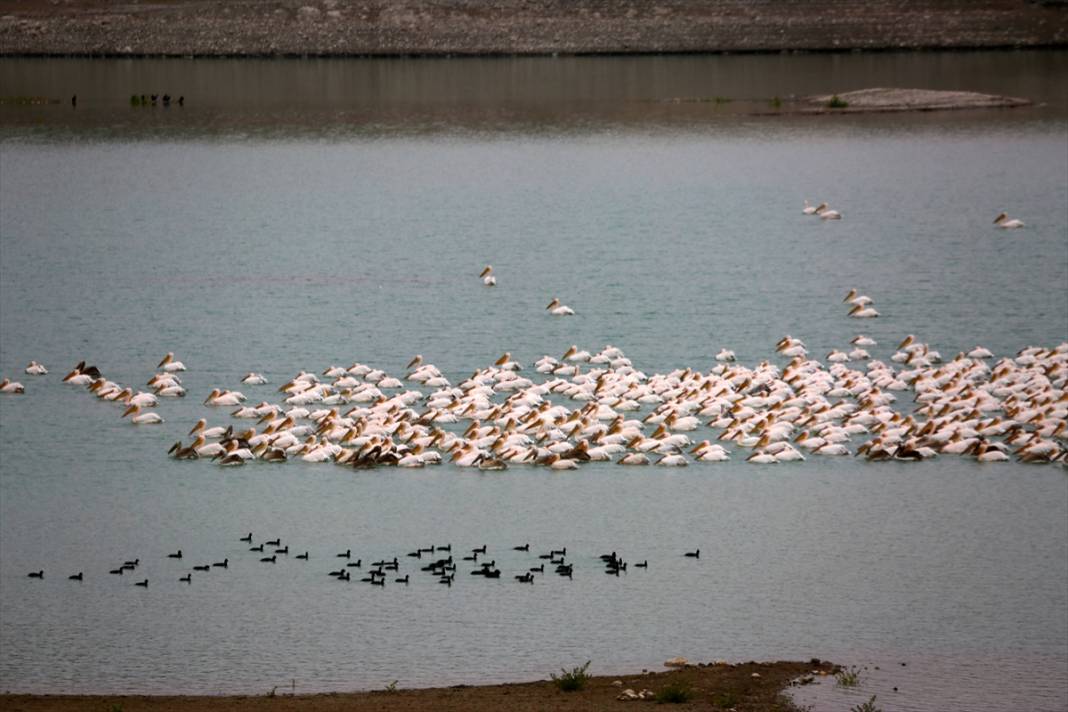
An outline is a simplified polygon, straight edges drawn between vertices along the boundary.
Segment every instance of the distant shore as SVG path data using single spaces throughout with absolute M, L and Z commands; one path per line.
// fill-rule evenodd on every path
M 120 709 L 124 712 L 272 712 L 335 711 L 480 712 L 506 709 L 510 712 L 539 712 L 546 709 L 588 712 L 619 709 L 629 689 L 635 695 L 662 693 L 667 689 L 683 690 L 690 700 L 671 709 L 709 709 L 710 704 L 726 710 L 736 706 L 752 712 L 789 712 L 797 709 L 783 693 L 793 683 L 804 683 L 834 673 L 838 668 L 830 662 L 814 660 L 807 662 L 788 662 L 690 665 L 665 672 L 631 675 L 590 677 L 583 690 L 563 692 L 551 680 L 523 683 L 404 690 L 401 684 L 390 690 L 345 693 L 289 694 L 289 686 L 268 689 L 256 696 L 0 695 L 0 710 L 7 712 L 97 712 Z M 632 699 L 632 703 L 642 705 L 643 699 Z
M 656 0 L 640 3 L 599 0 L 503 0 L 491 4 L 478 0 L 163 0 L 147 3 L 100 0 L 0 0 L 0 56 L 188 56 L 221 57 L 595 54 L 1027 48 L 1068 46 L 1068 0 L 904 0 L 892 3 L 873 3 L 866 0 L 814 0 L 804 3 L 755 3 L 748 0 Z

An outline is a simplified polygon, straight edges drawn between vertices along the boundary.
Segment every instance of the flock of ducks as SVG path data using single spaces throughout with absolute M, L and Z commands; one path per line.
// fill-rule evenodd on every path
M 352 581 L 352 573 L 357 573 L 357 581 L 383 587 L 390 576 L 394 583 L 410 585 L 410 573 L 400 576 L 401 562 L 412 558 L 420 560 L 419 571 L 428 573 L 440 583 L 451 587 L 455 581 L 458 562 L 469 567 L 468 574 L 488 579 L 499 579 L 503 576 L 495 558 L 487 560 L 488 547 L 484 544 L 471 549 L 457 560 L 453 559 L 453 544 L 417 547 L 402 559 L 397 555 L 383 557 L 364 566 L 362 558 L 354 558 L 351 547 L 332 556 L 323 555 L 327 560 L 337 561 L 337 567 L 326 574 L 340 581 Z M 551 567 L 550 571 L 564 578 L 573 579 L 575 563 L 567 560 L 567 546 L 537 555 L 538 566 L 533 566 L 534 558 L 518 564 L 513 560 L 529 558 L 531 554 L 530 543 L 511 547 L 509 554 L 511 566 L 521 566 L 521 572 L 511 576 L 515 581 L 533 585 L 536 575 L 545 575 L 547 562 Z M 259 563 L 275 564 L 288 559 L 307 562 L 313 559 L 308 551 L 290 556 L 290 544 L 283 545 L 280 537 L 253 544 L 253 533 L 238 538 L 239 543 L 248 544 L 248 552 L 257 556 Z M 171 566 L 172 573 L 184 573 L 177 579 L 179 583 L 191 584 L 194 574 L 223 571 L 230 568 L 229 556 L 213 563 L 187 565 L 182 548 L 161 558 L 166 561 L 183 563 Z M 598 557 L 606 574 L 617 576 L 628 571 L 628 563 L 613 551 Z M 108 570 L 108 574 L 121 576 L 138 570 L 142 559 L 127 559 L 120 565 Z M 44 570 L 27 573 L 27 578 L 44 579 Z M 67 576 L 67 580 L 84 581 L 84 571 Z M 682 554 L 686 558 L 700 559 L 700 549 Z M 633 568 L 648 569 L 648 559 L 633 563 Z M 133 584 L 147 589 L 150 580 L 146 578 Z

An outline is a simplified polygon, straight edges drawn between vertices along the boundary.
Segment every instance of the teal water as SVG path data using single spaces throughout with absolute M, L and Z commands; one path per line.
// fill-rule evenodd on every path
M 362 361 L 398 376 L 416 352 L 439 366 L 454 383 L 508 351 L 529 368 L 542 355 L 615 344 L 645 372 L 712 367 L 714 353 L 727 346 L 748 366 L 774 357 L 774 342 L 789 332 L 820 357 L 858 333 L 871 334 L 884 361 L 910 332 L 948 356 L 982 343 L 999 356 L 1068 339 L 1068 154 L 1064 52 L 910 57 L 691 58 L 668 73 L 660 59 L 554 63 L 374 63 L 372 75 L 408 76 L 357 113 L 367 64 L 327 63 L 334 92 L 307 89 L 307 63 L 228 63 L 210 81 L 202 63 L 0 62 L 4 94 L 67 95 L 70 85 L 100 87 L 70 106 L 0 108 L 0 374 L 26 383 L 27 394 L 0 400 L 0 687 L 11 691 L 261 693 L 294 680 L 298 691 L 406 687 L 538 678 L 591 658 L 596 672 L 638 671 L 680 654 L 692 660 L 819 657 L 869 666 L 861 692 L 812 692 L 817 709 L 844 709 L 875 692 L 889 710 L 1004 709 L 1064 710 L 1068 705 L 1068 482 L 1061 467 L 985 466 L 955 457 L 908 465 L 826 458 L 766 469 L 735 461 L 672 472 L 593 463 L 564 475 L 526 468 L 482 474 L 451 467 L 363 472 L 299 463 L 228 470 L 166 458 L 165 450 L 209 410 L 199 404 L 212 387 L 236 387 L 247 370 L 263 371 L 274 385 L 241 388 L 253 402 L 277 399 L 276 387 L 297 372 Z M 1011 111 L 795 119 L 734 113 L 669 115 L 651 98 L 715 91 L 707 77 L 750 77 L 749 96 L 772 96 L 791 71 L 820 92 L 816 62 L 831 62 L 829 76 L 860 82 L 866 75 L 926 86 L 962 77 L 986 90 L 1027 95 L 1046 105 Z M 399 555 L 431 543 L 487 547 L 508 573 L 539 561 L 510 547 L 530 541 L 532 551 L 566 546 L 577 567 L 574 581 L 547 577 L 531 587 L 468 578 L 447 589 L 413 572 L 411 585 L 371 589 L 326 577 L 344 548 L 368 560 Z M 167 350 L 185 362 L 188 397 L 156 407 L 168 422 L 157 429 L 133 428 L 115 408 L 59 381 L 82 358 L 119 383 L 142 384 Z M 135 114 L 124 103 L 130 66 L 143 83 L 216 82 L 209 106 Z M 311 561 L 261 565 L 237 539 L 249 531 L 311 552 Z M 861 322 L 845 318 L 841 299 L 851 286 L 874 297 L 882 317 Z M 612 550 L 651 566 L 620 579 L 601 575 L 596 556 Z M 845 218 L 830 224 L 800 215 L 802 200 L 829 201 Z M 138 556 L 148 591 L 105 572 Z M 225 558 L 231 566 L 177 585 L 189 566 Z M 1001 209 L 1027 222 L 1027 229 L 1001 232 L 990 223 Z M 553 296 L 577 310 L 574 318 L 552 319 L 543 309 Z M 568 88 L 601 82 L 593 109 Z M 493 263 L 499 287 L 485 290 L 476 275 Z M 39 379 L 20 373 L 33 358 L 52 372 Z M 486 91 L 470 98 L 472 67 Z M 211 424 L 230 422 L 220 408 L 207 414 Z M 680 556 L 700 546 L 699 563 Z

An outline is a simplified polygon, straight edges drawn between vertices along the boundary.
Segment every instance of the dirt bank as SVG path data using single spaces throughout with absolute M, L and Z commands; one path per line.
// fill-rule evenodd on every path
M 150 2 L 101 0 L 0 0 L 0 55 L 169 55 L 180 56 L 391 55 L 702 52 L 927 48 L 1068 47 L 1068 0 L 898 0 L 892 3 L 855 0 L 501 0 L 491 3 L 480 0 L 154 0 Z
M 805 663 L 791 662 L 695 665 L 657 674 L 593 677 L 581 691 L 562 692 L 550 681 L 513 684 L 388 691 L 289 696 L 284 688 L 258 696 L 94 696 L 0 695 L 0 709 L 4 712 L 98 712 L 117 709 L 127 712 L 322 712 L 400 711 L 407 712 L 486 712 L 497 709 L 512 712 L 540 712 L 546 709 L 581 712 L 629 709 L 633 704 L 643 709 L 650 701 L 636 700 L 625 702 L 618 699 L 626 688 L 640 694 L 643 690 L 662 691 L 667 685 L 678 684 L 691 692 L 690 702 L 672 706 L 674 710 L 735 708 L 739 712 L 787 712 L 796 709 L 782 693 L 793 681 L 816 674 L 828 674 L 837 670 L 831 663 L 814 661 Z

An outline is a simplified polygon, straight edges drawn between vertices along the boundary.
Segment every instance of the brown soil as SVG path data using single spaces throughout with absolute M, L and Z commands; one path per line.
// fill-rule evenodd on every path
M 864 0 L 484 0 L 11 0 L 0 0 L 0 54 L 261 56 L 300 55 L 506 54 L 765 51 L 927 48 L 1062 47 L 1068 44 L 1068 0 L 898 0 L 889 3 Z
M 796 709 L 782 693 L 792 682 L 814 674 L 831 674 L 837 669 L 832 663 L 813 661 L 807 663 L 791 662 L 696 665 L 657 674 L 593 677 L 582 691 L 562 692 L 550 681 L 511 684 L 423 689 L 290 696 L 279 690 L 272 696 L 125 696 L 0 695 L 0 712 L 107 712 L 117 707 L 124 712 L 285 712 L 330 711 L 479 712 L 502 709 L 511 712 L 540 712 L 547 709 L 581 712 L 642 708 L 652 701 L 617 701 L 623 689 L 660 691 L 665 685 L 679 681 L 689 686 L 693 693 L 692 701 L 668 709 L 713 711 L 731 707 L 740 712 L 792 712 Z M 622 680 L 622 688 L 611 684 Z

